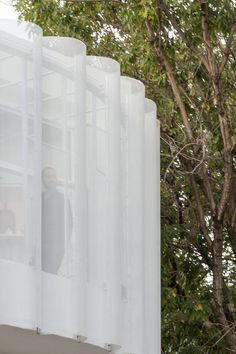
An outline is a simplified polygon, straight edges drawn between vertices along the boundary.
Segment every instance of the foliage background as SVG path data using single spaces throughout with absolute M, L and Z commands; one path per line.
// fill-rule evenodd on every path
M 39 24 L 43 29 L 45 35 L 55 35 L 75 37 L 86 43 L 89 54 L 108 56 L 120 61 L 122 74 L 134 77 L 144 82 L 147 96 L 156 102 L 161 126 L 162 145 L 161 152 L 162 233 L 162 352 L 179 354 L 224 353 L 236 352 L 235 290 L 236 234 L 236 202 L 235 163 L 236 123 L 235 116 L 236 98 L 235 94 L 236 42 L 235 32 L 236 8 L 234 0 L 167 0 L 130 0 L 94 2 L 61 1 L 57 0 L 15 0 L 15 5 L 22 18 Z

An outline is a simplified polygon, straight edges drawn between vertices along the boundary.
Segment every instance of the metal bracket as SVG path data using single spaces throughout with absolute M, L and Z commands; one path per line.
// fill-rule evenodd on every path
M 107 351 L 111 353 L 115 351 L 120 349 L 122 347 L 119 345 L 110 343 L 106 343 L 105 342 L 104 347 Z
M 79 343 L 84 343 L 87 339 L 87 337 L 86 336 L 78 335 L 74 335 L 73 338 Z

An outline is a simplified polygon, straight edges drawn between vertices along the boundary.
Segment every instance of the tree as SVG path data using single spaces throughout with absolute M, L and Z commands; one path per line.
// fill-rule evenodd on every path
M 146 86 L 148 96 L 157 103 L 158 116 L 161 121 L 162 149 L 162 279 L 163 299 L 162 303 L 163 353 L 236 353 L 235 283 L 236 241 L 236 179 L 235 168 L 236 122 L 235 118 L 236 96 L 235 72 L 236 64 L 236 8 L 234 0 L 190 0 L 122 0 L 118 2 L 86 2 L 47 0 L 15 0 L 15 5 L 22 18 L 39 24 L 47 35 L 73 36 L 86 42 L 90 54 L 109 56 L 120 62 L 122 73 L 142 80 Z

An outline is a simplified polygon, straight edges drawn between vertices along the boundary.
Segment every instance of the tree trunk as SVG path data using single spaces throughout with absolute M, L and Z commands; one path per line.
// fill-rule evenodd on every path
M 213 253 L 213 298 L 212 303 L 214 312 L 217 320 L 221 325 L 222 339 L 224 336 L 228 349 L 233 352 L 236 352 L 236 334 L 234 330 L 234 323 L 232 323 L 229 317 L 229 311 L 227 308 L 227 304 L 228 302 L 224 292 L 223 269 L 222 261 L 223 241 L 223 222 L 215 221 L 214 230 Z

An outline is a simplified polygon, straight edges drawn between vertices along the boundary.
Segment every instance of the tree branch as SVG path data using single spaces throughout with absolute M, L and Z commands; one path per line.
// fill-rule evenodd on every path
M 167 59 L 162 49 L 160 42 L 157 38 L 149 20 L 147 18 L 145 22 L 148 31 L 149 37 L 150 42 L 155 52 L 160 64 L 165 71 L 177 104 L 180 110 L 182 117 L 185 129 L 186 134 L 189 141 L 193 146 L 193 150 L 197 155 L 197 146 L 195 146 L 195 140 L 192 131 L 191 126 L 189 122 L 187 112 L 182 98 L 181 93 L 173 72 L 172 68 Z M 201 164 L 200 169 L 205 186 L 204 191 L 209 202 L 213 214 L 215 214 L 216 206 L 209 179 L 205 166 Z
M 191 185 L 192 186 L 196 201 L 197 208 L 200 224 L 201 229 L 205 239 L 210 249 L 212 248 L 212 241 L 210 237 L 209 236 L 209 232 L 206 225 L 205 216 L 201 203 L 199 192 L 194 176 L 190 174 L 189 177 Z
M 157 0 L 157 2 L 162 10 L 163 11 L 170 22 L 179 35 L 181 39 L 185 44 L 197 57 L 204 65 L 208 71 L 210 70 L 208 61 L 207 60 L 205 56 L 199 51 L 197 47 L 194 46 L 192 42 L 190 42 L 184 32 L 183 32 L 177 19 L 169 10 L 164 0 Z
M 231 150 L 232 146 L 232 141 L 228 125 L 227 117 L 222 95 L 220 84 L 220 79 L 219 70 L 215 65 L 212 47 L 209 35 L 208 20 L 208 0 L 200 0 L 201 10 L 201 18 L 203 35 L 203 39 L 206 45 L 208 61 L 210 69 L 209 74 L 211 75 L 214 92 L 214 99 L 218 113 L 218 116 L 220 125 L 221 135 L 223 140 L 224 150 L 224 177 L 223 188 L 220 201 L 218 208 L 218 215 L 217 217 L 219 221 L 223 216 L 226 206 L 228 202 L 231 190 L 233 173 L 233 163 Z M 233 24 L 232 31 L 229 36 L 228 41 L 228 46 L 231 43 L 233 34 L 235 29 Z M 225 64 L 223 60 L 222 65 L 222 71 Z M 228 56 L 227 51 L 226 53 L 228 59 Z
M 161 66 L 164 67 L 176 101 L 181 113 L 185 127 L 186 132 L 188 139 L 190 142 L 194 142 L 194 139 L 191 127 L 189 122 L 187 113 L 176 81 L 171 67 L 167 59 L 164 54 L 162 49 L 159 43 L 156 39 L 156 37 L 152 27 L 148 19 L 146 19 L 146 25 L 149 35 L 150 42 L 151 42 L 156 53 L 158 58 L 159 58 Z
M 209 67 L 208 71 L 211 75 L 213 77 L 215 76 L 216 72 L 213 55 L 213 52 L 210 39 L 209 37 L 208 18 L 208 4 L 206 0 L 200 0 L 201 12 L 201 21 L 203 36 L 204 43 L 206 44 L 207 56 L 208 63 Z
M 219 67 L 219 75 L 221 75 L 224 69 L 226 64 L 227 64 L 228 59 L 231 52 L 231 47 L 235 31 L 236 31 L 236 20 L 232 23 L 228 38 L 226 44 L 226 46 L 224 52 L 224 56 L 222 61 Z
M 219 78 L 213 80 L 213 84 L 215 100 L 217 109 L 220 126 L 221 135 L 223 140 L 224 152 L 224 178 L 223 187 L 219 204 L 218 209 L 218 220 L 221 220 L 225 211 L 226 206 L 229 200 L 233 182 L 233 167 L 232 144 L 232 139 L 229 128 L 228 123 L 227 117 L 221 92 Z

